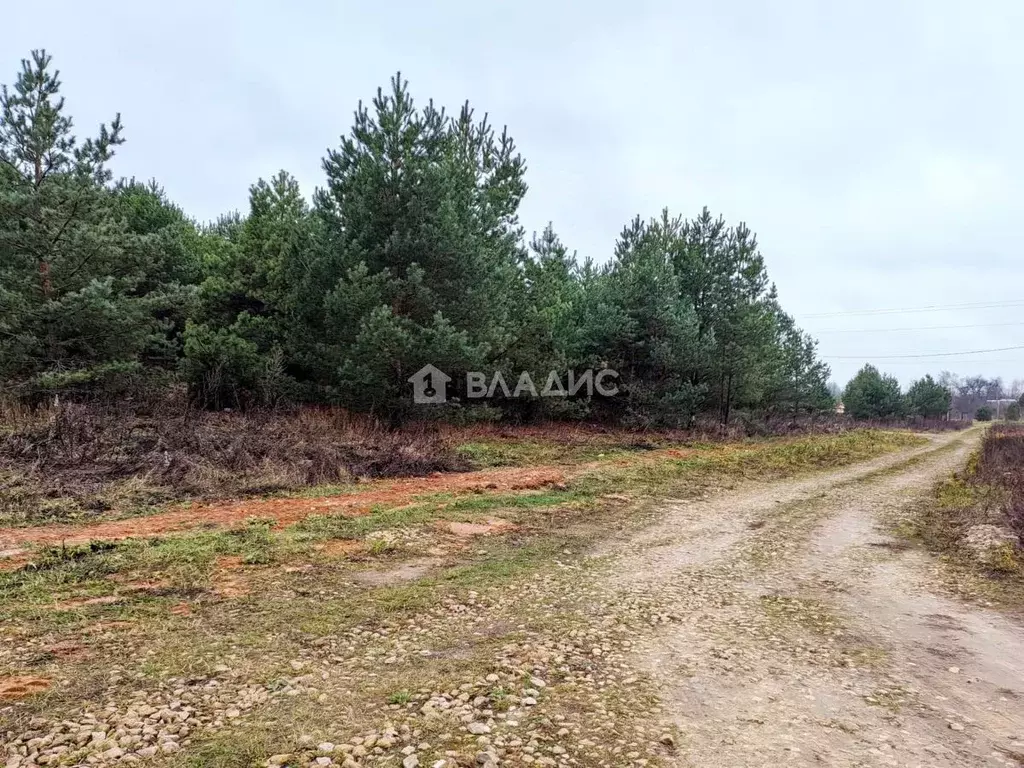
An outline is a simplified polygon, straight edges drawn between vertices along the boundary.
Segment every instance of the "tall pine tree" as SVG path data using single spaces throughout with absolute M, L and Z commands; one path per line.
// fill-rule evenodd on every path
M 455 118 L 429 104 L 417 109 L 405 83 L 398 74 L 387 92 L 380 90 L 370 109 L 360 104 L 351 133 L 323 160 L 328 184 L 316 194 L 315 207 L 325 234 L 325 259 L 337 269 L 332 280 L 321 286 L 327 332 L 336 357 L 338 390 L 342 403 L 401 421 L 409 410 L 411 390 L 406 378 L 429 362 L 458 378 L 467 370 L 503 367 L 518 336 L 522 272 L 522 234 L 516 211 L 526 190 L 523 161 L 507 133 L 497 135 L 486 119 L 477 120 L 467 103 Z
M 55 392 L 103 393 L 141 372 L 148 357 L 166 361 L 176 308 L 186 305 L 187 292 L 176 281 L 175 269 L 167 269 L 161 250 L 152 246 L 155 234 L 133 231 L 122 203 L 112 186 L 107 165 L 122 140 L 120 116 L 100 127 L 97 135 L 80 143 L 72 132 L 73 124 L 60 93 L 60 79 L 45 51 L 35 51 L 23 64 L 14 86 L 0 90 L 0 376 L 16 394 L 29 397 Z

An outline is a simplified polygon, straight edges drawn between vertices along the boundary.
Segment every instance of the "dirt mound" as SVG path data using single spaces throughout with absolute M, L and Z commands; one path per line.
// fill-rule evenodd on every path
M 325 556 L 334 558 L 351 556 L 360 553 L 366 549 L 366 544 L 362 540 L 356 539 L 335 539 L 317 546 L 316 550 Z
M 80 659 L 88 657 L 90 655 L 87 649 L 82 645 L 70 640 L 65 640 L 43 648 L 44 652 L 54 658 L 65 659 Z
M 97 605 L 107 605 L 117 603 L 121 598 L 114 595 L 108 595 L 91 598 L 86 598 L 64 601 L 53 606 L 54 610 L 62 611 L 73 610 L 79 608 Z

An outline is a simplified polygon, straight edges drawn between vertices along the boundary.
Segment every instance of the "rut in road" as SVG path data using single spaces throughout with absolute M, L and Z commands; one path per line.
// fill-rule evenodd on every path
M 935 481 L 963 465 L 979 434 L 973 431 L 936 437 L 928 447 L 808 479 L 755 486 L 700 502 L 672 503 L 661 522 L 627 545 L 617 562 L 615 584 L 622 593 L 655 601 L 672 622 L 644 642 L 637 659 L 658 681 L 667 713 L 680 730 L 677 764 L 700 766 L 968 766 L 1024 764 L 1024 628 L 996 613 L 943 597 L 934 577 L 935 560 L 922 552 L 907 549 L 884 533 L 880 523 L 929 493 Z

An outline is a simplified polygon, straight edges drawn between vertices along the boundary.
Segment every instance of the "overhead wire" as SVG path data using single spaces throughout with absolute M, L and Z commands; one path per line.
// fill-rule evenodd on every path
M 852 317 L 879 316 L 912 313 L 1024 307 L 1024 298 L 1014 300 L 973 302 L 900 308 L 883 308 L 804 314 L 797 317 L 804 318 Z M 913 364 L 917 361 L 935 360 L 1024 349 L 1024 345 L 1006 347 L 968 350 L 952 352 L 920 353 L 892 355 L 821 355 L 823 360 L 886 360 L 890 364 Z M 914 327 L 843 329 L 825 329 L 812 332 L 815 336 L 850 333 L 883 333 L 990 328 L 1021 326 L 1024 322 L 1017 321 L 1004 323 L 961 324 Z M 1022 361 L 982 359 L 973 360 L 957 359 L 957 363 L 986 364 L 1019 364 Z
M 832 312 L 802 314 L 796 316 L 804 319 L 834 317 L 857 316 L 869 316 L 891 314 L 900 314 L 957 310 L 968 310 L 1017 307 L 1024 307 L 1024 299 L 993 302 L 978 302 L 942 305 L 932 305 L 904 308 L 886 308 L 855 310 L 847 310 Z
M 954 357 L 963 355 L 980 354 L 1024 349 L 1024 345 L 986 349 L 980 349 L 952 352 L 895 355 L 871 355 L 870 359 L 884 359 L 888 360 L 933 358 L 944 357 Z M 867 356 L 862 355 L 845 355 L 841 356 L 822 356 L 826 359 L 862 359 Z
M 904 327 L 890 328 L 835 329 L 816 330 L 813 335 L 819 335 L 835 333 L 864 333 L 887 332 L 921 331 L 944 330 L 1022 326 L 1024 322 L 1017 322 L 982 324 L 972 324 L 937 326 Z

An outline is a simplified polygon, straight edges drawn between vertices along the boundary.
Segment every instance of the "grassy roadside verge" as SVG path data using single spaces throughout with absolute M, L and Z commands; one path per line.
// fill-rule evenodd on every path
M 894 523 L 896 533 L 923 546 L 940 557 L 945 567 L 946 584 L 964 597 L 991 601 L 1018 610 L 1024 602 L 1024 552 L 1022 548 L 1020 510 L 1024 500 L 1024 464 L 1019 460 L 1024 454 L 1024 429 L 996 426 L 987 431 L 979 448 L 970 455 L 964 468 L 936 484 L 931 495 L 906 517 Z
M 47 689 L 0 709 L 11 735 L 47 730 L 31 720 L 82 722 L 82 709 L 111 703 L 110 717 L 97 713 L 115 732 L 134 712 L 188 696 L 192 726 L 165 751 L 158 740 L 156 759 L 194 765 L 251 765 L 277 752 L 299 755 L 307 766 L 322 738 L 358 749 L 372 730 L 385 735 L 388 720 L 400 729 L 393 746 L 414 746 L 424 763 L 491 747 L 467 737 L 464 723 L 411 727 L 406 741 L 399 726 L 432 700 L 470 704 L 466 716 L 491 721 L 504 712 L 530 725 L 541 748 L 563 730 L 584 729 L 589 721 L 630 723 L 652 717 L 656 708 L 639 682 L 627 699 L 592 691 L 586 677 L 615 672 L 609 665 L 619 650 L 613 629 L 579 625 L 579 604 L 586 601 L 587 564 L 578 557 L 595 540 L 618 528 L 640 524 L 658 498 L 702 495 L 746 478 L 771 479 L 847 464 L 925 442 L 907 433 L 866 432 L 696 447 L 587 464 L 569 482 L 511 493 L 423 496 L 414 503 L 376 509 L 369 516 L 313 516 L 280 531 L 257 519 L 236 528 L 47 551 L 34 568 L 0 574 L 0 617 L 4 628 L 3 675 L 44 679 Z M 656 755 L 663 734 L 638 735 L 623 752 Z M 581 765 L 631 762 L 596 747 L 576 756 Z M 376 754 L 378 740 L 358 762 L 400 763 L 391 747 Z M 138 751 L 137 744 L 107 746 L 102 740 L 88 755 L 116 749 Z M 582 714 L 573 684 L 593 695 Z M 451 522 L 481 526 L 457 534 Z M 544 753 L 560 763 L 560 752 Z
M 865 431 L 836 435 L 689 448 L 676 452 L 589 464 L 567 483 L 553 483 L 516 492 L 474 492 L 466 494 L 421 494 L 395 505 L 379 504 L 366 515 L 312 515 L 282 530 L 274 530 L 273 521 L 250 518 L 241 525 L 223 530 L 199 530 L 182 534 L 42 548 L 29 567 L 0 574 L 0 600 L 18 592 L 51 603 L 71 587 L 65 599 L 96 598 L 106 594 L 99 584 L 109 575 L 122 574 L 168 580 L 167 594 L 189 595 L 208 589 L 217 559 L 232 558 L 241 566 L 282 565 L 303 557 L 334 541 L 348 545 L 349 561 L 395 558 L 403 549 L 409 555 L 425 550 L 417 536 L 427 539 L 446 523 L 477 523 L 499 517 L 503 525 L 520 539 L 543 534 L 578 535 L 587 528 L 604 526 L 611 521 L 630 522 L 642 501 L 670 495 L 693 497 L 752 478 L 766 480 L 851 463 L 922 443 L 921 438 L 904 433 Z M 96 589 L 83 594 L 77 589 L 93 582 Z

